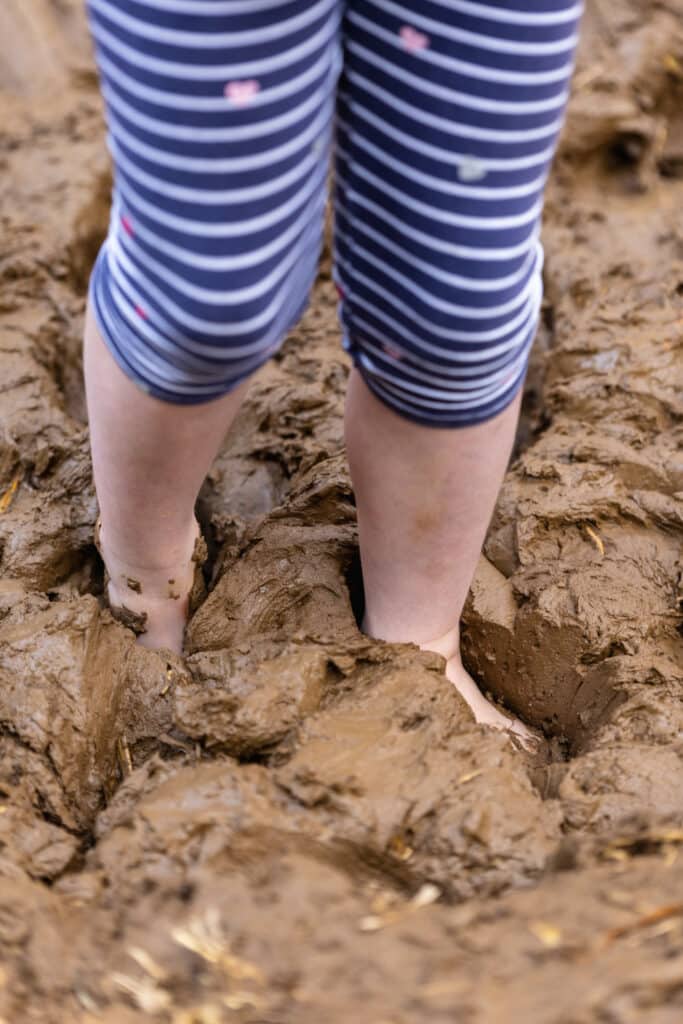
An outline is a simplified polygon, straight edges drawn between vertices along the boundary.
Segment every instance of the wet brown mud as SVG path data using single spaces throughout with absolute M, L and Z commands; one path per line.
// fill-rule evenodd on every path
M 0 1017 L 3 1021 L 288 1024 L 362 1021 L 371 1024 L 536 1024 L 673 1024 L 683 1018 L 683 661 L 681 566 L 683 502 L 683 11 L 679 3 L 590 3 L 568 124 L 548 195 L 545 229 L 547 298 L 518 442 L 467 605 L 465 657 L 482 686 L 547 734 L 547 750 L 532 757 L 476 724 L 442 675 L 442 660 L 412 647 L 371 643 L 357 629 L 360 593 L 353 496 L 343 451 L 342 415 L 347 363 L 341 350 L 327 257 L 309 311 L 277 358 L 259 375 L 200 495 L 198 510 L 210 547 L 209 594 L 192 619 L 186 659 L 144 651 L 101 604 L 102 570 L 92 542 L 95 516 L 80 365 L 80 339 L 87 271 L 107 224 L 109 179 L 98 96 L 79 1 L 7 1 L 0 12 L 0 34 L 16 41 L 0 72 L 0 163 L 2 170 L 0 294 Z

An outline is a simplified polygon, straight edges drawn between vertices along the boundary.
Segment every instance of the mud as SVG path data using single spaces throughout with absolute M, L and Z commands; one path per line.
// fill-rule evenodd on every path
M 546 298 L 519 437 L 468 602 L 465 625 L 465 659 L 482 686 L 546 734 L 547 749 L 533 757 L 479 726 L 444 679 L 442 659 L 411 647 L 370 642 L 359 631 L 360 586 L 353 496 L 343 451 L 342 412 L 348 364 L 341 350 L 327 253 L 309 312 L 279 355 L 252 384 L 245 406 L 203 487 L 197 510 L 210 546 L 208 594 L 192 618 L 186 659 L 146 651 L 104 607 L 79 355 L 87 272 L 107 225 L 109 182 L 99 99 L 79 0 L 4 0 L 0 15 L 5 51 L 0 72 L 0 165 L 2 169 L 0 305 L 0 1016 L 3 1021 L 207 1024 L 311 1024 L 362 1021 L 371 1024 L 527 1024 L 673 1024 L 683 1018 L 683 657 L 681 562 L 683 507 L 683 9 L 679 1 L 590 3 L 569 118 L 548 196 L 545 226 Z

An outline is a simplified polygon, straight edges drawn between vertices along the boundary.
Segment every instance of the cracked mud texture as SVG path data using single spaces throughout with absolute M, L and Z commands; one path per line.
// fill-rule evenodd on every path
M 99 100 L 80 0 L 5 0 L 0 11 L 0 35 L 11 40 L 0 66 L 1 225 L 0 302 L 0 1017 L 1 1021 L 203 1024 L 462 1024 L 678 1024 L 683 1018 L 683 661 L 681 557 L 683 514 L 683 8 L 680 1 L 589 3 L 567 127 L 548 193 L 545 222 L 546 300 L 517 443 L 465 613 L 464 656 L 482 686 L 547 734 L 547 753 L 533 758 L 476 724 L 443 675 L 442 659 L 410 647 L 369 642 L 355 624 L 361 599 L 353 496 L 343 451 L 342 414 L 346 374 L 326 253 L 309 313 L 258 378 L 201 491 L 198 510 L 211 550 L 210 592 L 192 620 L 185 659 L 143 650 L 101 605 L 102 569 L 92 542 L 95 513 L 81 377 L 80 342 L 88 270 L 106 228 L 110 182 Z

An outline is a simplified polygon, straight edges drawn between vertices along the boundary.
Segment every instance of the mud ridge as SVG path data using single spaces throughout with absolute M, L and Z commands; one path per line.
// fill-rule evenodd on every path
M 144 651 L 101 604 L 101 567 L 92 542 L 95 511 L 81 375 L 80 341 L 88 270 L 107 225 L 110 180 L 97 87 L 79 1 L 5 0 L 0 29 L 16 43 L 0 74 L 3 253 L 0 257 L 0 893 L 0 1019 L 82 1024 L 157 1021 L 167 1024 L 344 1024 L 357 1019 L 373 1024 L 581 1024 L 678 1023 L 683 1006 L 683 649 L 680 554 L 683 519 L 683 25 L 679 2 L 589 3 L 568 124 L 549 191 L 545 223 L 546 307 L 528 381 L 522 428 L 467 606 L 464 653 L 482 686 L 547 734 L 548 751 L 533 758 L 473 721 L 444 679 L 442 660 L 411 646 L 372 643 L 358 631 L 360 586 L 353 496 L 343 449 L 342 414 L 348 363 L 340 347 L 328 250 L 309 312 L 274 361 L 259 375 L 202 489 L 197 509 L 212 551 L 209 593 L 190 624 L 187 658 Z

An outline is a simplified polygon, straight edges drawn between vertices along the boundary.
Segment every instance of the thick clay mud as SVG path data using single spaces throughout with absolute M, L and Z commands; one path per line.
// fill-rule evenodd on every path
M 0 12 L 0 164 L 2 168 L 0 316 L 0 1020 L 79 1024 L 321 1024 L 632 1024 L 678 1024 L 683 1018 L 683 657 L 681 549 L 683 514 L 683 15 L 682 0 L 590 2 L 566 132 L 548 193 L 545 224 L 546 300 L 517 444 L 470 596 L 465 617 L 465 660 L 482 687 L 546 735 L 546 750 L 530 756 L 497 733 L 478 726 L 444 676 L 442 659 L 411 647 L 370 642 L 357 628 L 361 596 L 353 495 L 343 449 L 342 414 L 348 362 L 340 347 L 328 253 L 308 313 L 275 360 L 258 376 L 201 492 L 198 510 L 210 548 L 208 595 L 190 623 L 186 658 L 143 650 L 104 607 L 81 371 L 80 341 L 88 271 L 107 224 L 110 182 L 99 99 L 80 0 L 4 0 Z

